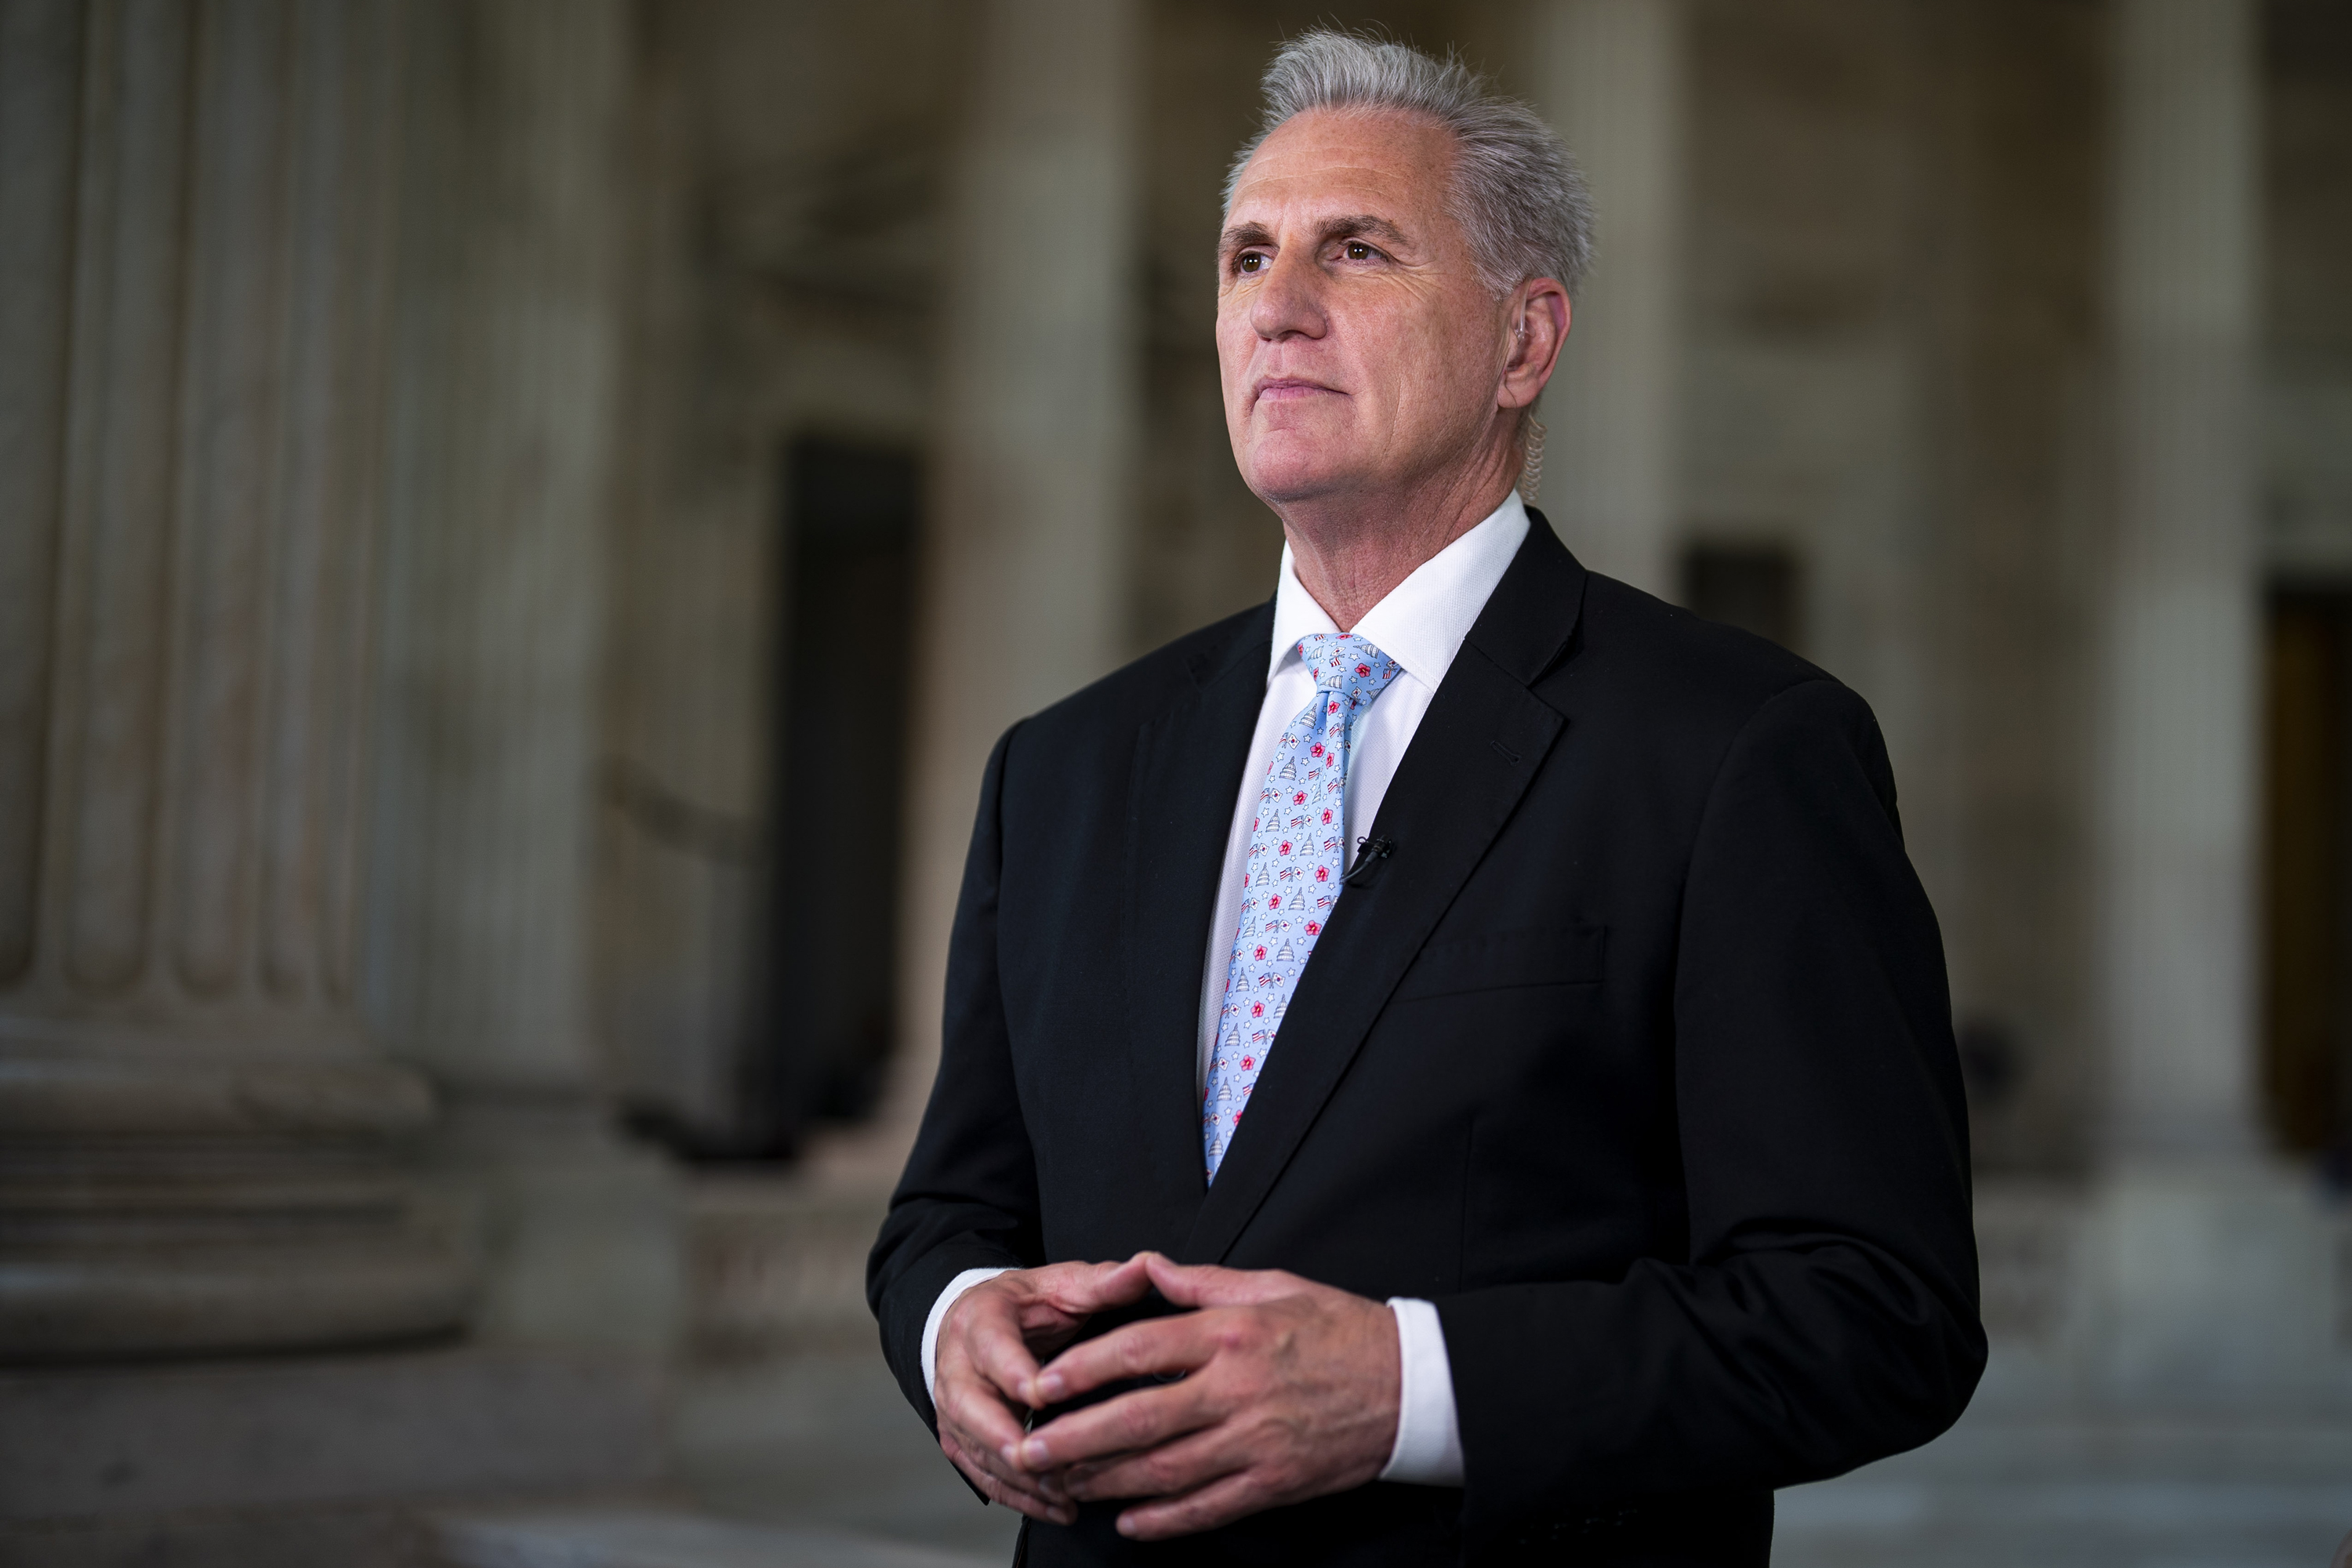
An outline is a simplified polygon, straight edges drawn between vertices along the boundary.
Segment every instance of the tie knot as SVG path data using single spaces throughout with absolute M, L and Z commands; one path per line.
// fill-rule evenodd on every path
M 1369 705 L 1401 672 L 1402 667 L 1368 640 L 1353 634 L 1311 634 L 1301 638 L 1297 646 L 1319 691 L 1341 696 L 1354 707 Z

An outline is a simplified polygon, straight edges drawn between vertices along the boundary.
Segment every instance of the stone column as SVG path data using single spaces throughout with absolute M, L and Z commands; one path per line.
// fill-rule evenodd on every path
M 2098 767 L 2100 1000 L 2108 1068 L 2101 1164 L 2084 1233 L 2085 1295 L 2078 1325 L 2093 1391 L 2133 1403 L 2294 1408 L 2340 1399 L 2329 1358 L 2329 1230 L 2303 1181 L 2262 1161 L 2255 1106 L 2253 966 L 2257 725 L 2257 490 L 2250 404 L 2257 328 L 2259 11 L 2252 0 L 2118 0 L 2112 11 L 2109 260 L 2115 455 L 2115 535 L 2106 565 Z
M 2123 1154 L 2238 1153 L 2254 1147 L 2253 897 L 2257 738 L 2257 494 L 2249 396 L 2255 344 L 2258 222 L 2257 9 L 2251 0 L 2119 0 L 2115 15 L 2109 264 L 2116 466 L 2114 548 L 2106 579 L 2098 813 L 2101 838 L 2102 1000 L 2111 1076 L 2106 1144 Z
M 455 1323 L 467 1296 L 454 1254 L 424 1219 L 397 1153 L 432 1116 L 426 1084 L 369 1049 L 355 1017 L 355 886 L 390 213 L 394 7 L 387 0 L 228 5 L 11 0 L 0 5 L 0 1358 L 19 1360 L 324 1345 L 415 1333 Z
M 1674 597 L 1675 475 L 1682 291 L 1681 249 L 1688 22 L 1682 0 L 1549 0 L 1536 11 L 1535 95 L 1587 174 L 1596 210 L 1596 265 L 1573 301 L 1570 334 L 1559 369 L 1538 410 L 1548 430 L 1539 504 L 1585 564 L 1654 593 Z
M 935 1072 L 947 938 L 985 757 L 1009 723 L 1068 694 L 1127 656 L 1128 555 L 1139 390 L 1134 226 L 1142 8 L 1135 0 L 998 0 L 985 7 L 962 125 L 940 279 L 942 305 L 939 428 L 921 589 L 900 984 L 901 1050 L 875 1153 L 892 1166 Z
M 490 1339 L 663 1348 L 676 1316 L 676 1244 L 661 1164 L 614 1139 L 588 1005 L 589 878 L 603 561 L 614 435 L 627 21 L 624 0 L 414 0 L 404 7 L 412 79 L 389 514 L 365 1013 L 383 1039 L 434 1077 L 450 1103 L 441 1165 L 475 1204 L 488 1289 L 478 1329 Z

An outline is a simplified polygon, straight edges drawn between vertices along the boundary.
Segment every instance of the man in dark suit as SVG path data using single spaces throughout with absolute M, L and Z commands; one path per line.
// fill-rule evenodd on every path
M 1316 33 L 1288 45 L 1267 75 L 1268 128 L 1236 168 L 1220 254 L 1218 342 L 1236 460 L 1286 531 L 1276 600 L 1174 643 L 1013 729 L 989 762 L 951 946 L 942 1060 L 928 1113 L 869 1269 L 886 1352 L 911 1399 L 975 1489 L 1024 1512 L 1029 1562 L 1765 1563 L 1774 1487 L 1826 1476 L 1929 1438 L 1958 1417 L 1981 1368 L 1965 1125 L 1937 925 L 1904 854 L 1884 745 L 1863 701 L 1797 658 L 1584 571 L 1517 495 L 1527 416 L 1560 353 L 1587 223 L 1572 165 L 1535 116 L 1403 47 Z

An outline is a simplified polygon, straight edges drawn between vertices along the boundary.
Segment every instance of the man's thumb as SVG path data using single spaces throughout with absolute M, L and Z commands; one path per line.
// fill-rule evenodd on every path
M 1104 1307 L 1127 1305 L 1141 1299 L 1151 1287 L 1151 1280 L 1141 1263 L 1142 1254 L 1116 1264 L 1097 1264 L 1074 1282 L 1068 1291 L 1071 1305 L 1075 1310 L 1092 1310 Z
M 1285 1293 L 1273 1278 L 1263 1272 L 1229 1269 L 1207 1265 L 1184 1266 L 1156 1253 L 1143 1255 L 1150 1283 L 1172 1304 L 1184 1307 L 1213 1307 L 1254 1304 Z

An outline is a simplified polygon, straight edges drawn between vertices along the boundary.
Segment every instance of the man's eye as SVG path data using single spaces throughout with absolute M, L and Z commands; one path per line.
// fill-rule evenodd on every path
M 1244 254 L 1237 258 L 1235 265 L 1237 271 L 1246 274 L 1253 274 L 1262 269 L 1265 258 L 1261 253 L 1251 252 Z
M 1360 261 L 1370 259 L 1375 254 L 1373 248 L 1364 242 L 1359 241 L 1347 242 L 1344 247 L 1344 254 L 1349 260 Z

